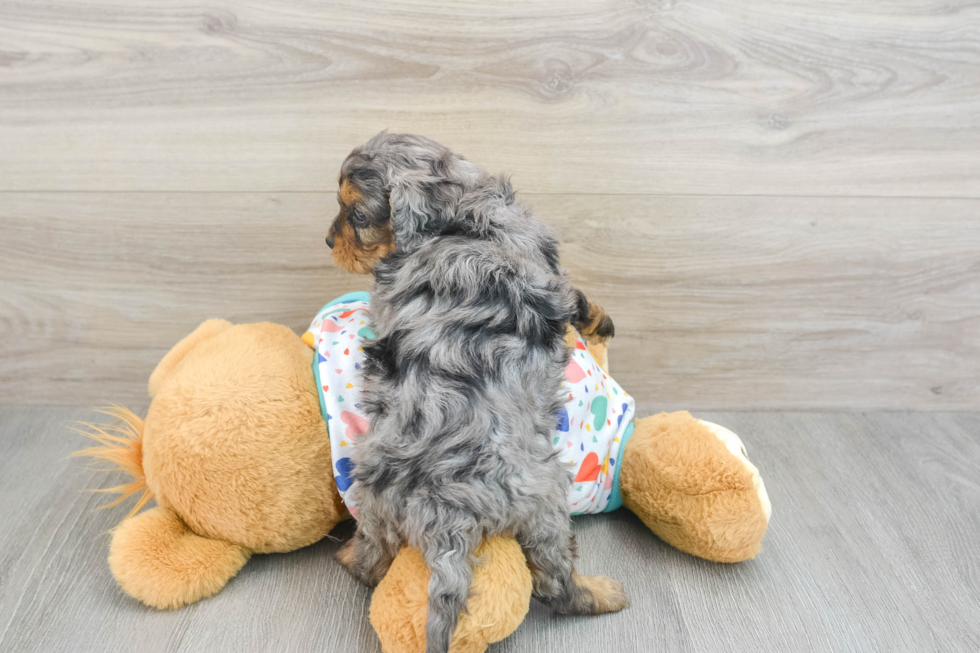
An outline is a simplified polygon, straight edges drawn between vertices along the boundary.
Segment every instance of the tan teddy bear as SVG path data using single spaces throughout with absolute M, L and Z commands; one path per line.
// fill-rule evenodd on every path
M 210 319 L 176 345 L 161 361 L 148 382 L 152 402 L 144 420 L 122 408 L 108 411 L 120 419 L 119 425 L 93 427 L 90 434 L 102 444 L 78 453 L 111 461 L 134 477 L 133 482 L 108 490 L 141 495 L 137 505 L 113 532 L 108 564 L 121 587 L 133 597 L 156 608 L 173 609 L 217 593 L 254 553 L 288 552 L 318 541 L 349 514 L 336 488 L 330 442 L 313 370 L 314 354 L 309 345 L 285 326 L 268 323 L 237 325 Z M 757 555 L 771 511 L 761 478 L 734 434 L 682 412 L 635 419 L 635 429 L 621 456 L 620 482 L 623 505 L 637 514 L 655 534 L 680 549 L 711 560 L 734 563 Z M 472 599 L 454 635 L 453 651 L 477 652 L 514 631 L 526 615 L 531 595 L 530 575 L 519 546 L 513 539 L 493 538 L 477 552 L 484 563 L 475 570 Z M 400 553 L 372 599 L 371 619 L 386 651 L 423 651 L 427 572 L 418 552 L 407 548 Z M 605 345 L 590 343 L 589 350 L 604 365 Z M 138 513 L 153 498 L 158 506 Z

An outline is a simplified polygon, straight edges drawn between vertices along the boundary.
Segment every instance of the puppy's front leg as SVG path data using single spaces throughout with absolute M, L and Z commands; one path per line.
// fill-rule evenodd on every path
M 602 307 L 588 300 L 583 292 L 576 289 L 577 305 L 576 314 L 573 318 L 572 323 L 586 341 L 590 343 L 606 342 L 615 335 L 615 328 L 611 318 Z
M 368 535 L 360 524 L 358 529 L 353 538 L 344 545 L 336 554 L 336 559 L 356 578 L 369 587 L 375 587 L 385 576 L 393 561 L 393 557 L 384 545 Z

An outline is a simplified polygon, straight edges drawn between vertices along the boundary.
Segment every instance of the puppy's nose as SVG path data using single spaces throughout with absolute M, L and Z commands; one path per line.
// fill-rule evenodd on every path
M 333 249 L 334 245 L 334 238 L 331 236 L 327 236 L 325 240 L 325 241 L 329 248 Z

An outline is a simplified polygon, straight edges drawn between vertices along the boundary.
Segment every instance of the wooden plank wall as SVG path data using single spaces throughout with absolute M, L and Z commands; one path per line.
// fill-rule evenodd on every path
M 147 374 L 167 349 L 205 317 L 279 321 L 300 331 L 324 301 L 369 282 L 332 269 L 322 238 L 335 209 L 336 172 L 347 151 L 383 128 L 429 134 L 492 170 L 510 172 L 522 196 L 563 238 L 564 258 L 575 282 L 607 307 L 618 325 L 610 364 L 646 409 L 980 409 L 980 8 L 968 1 L 880 3 L 773 1 L 380 2 L 111 0 L 28 3 L 0 0 L 0 403 L 144 403 Z

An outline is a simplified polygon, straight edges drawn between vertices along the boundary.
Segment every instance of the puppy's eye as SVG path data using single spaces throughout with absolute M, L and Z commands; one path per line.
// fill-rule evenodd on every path
M 352 225 L 358 228 L 362 228 L 367 225 L 367 221 L 361 212 L 356 209 L 350 209 L 348 213 L 348 218 Z

